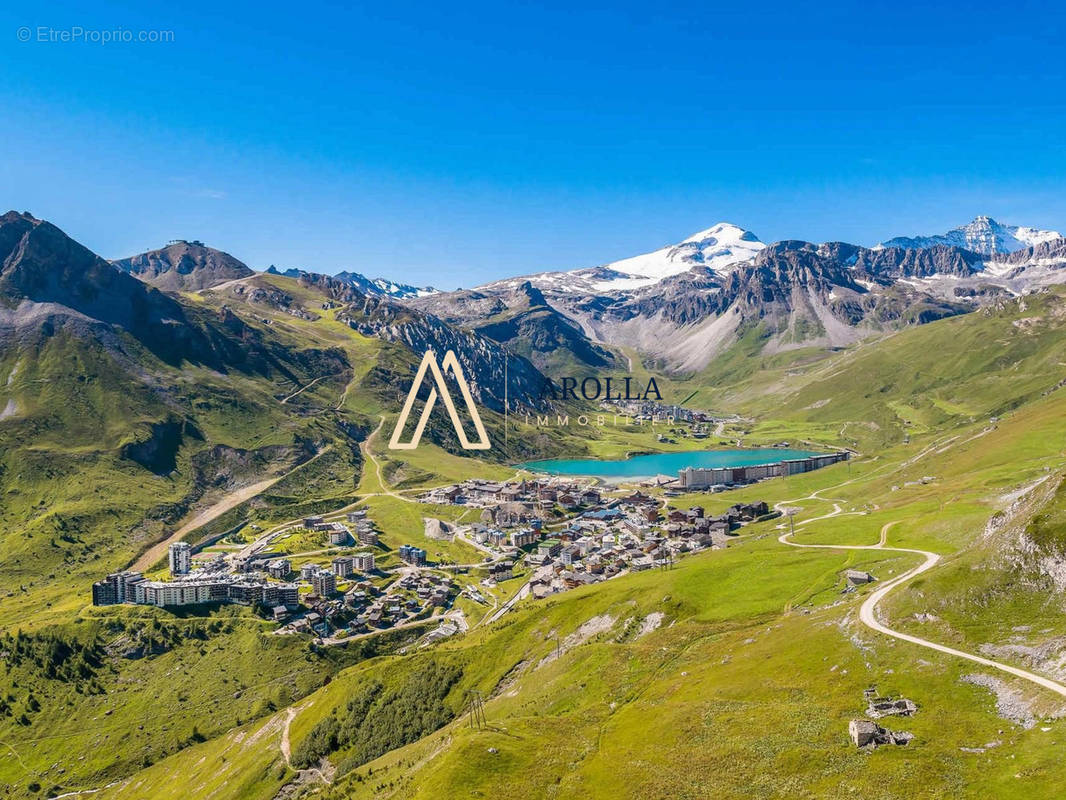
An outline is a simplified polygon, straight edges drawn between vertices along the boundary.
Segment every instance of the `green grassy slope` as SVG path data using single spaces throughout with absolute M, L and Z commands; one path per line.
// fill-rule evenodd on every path
M 434 659 L 463 669 L 442 705 L 460 716 L 434 733 L 359 766 L 360 752 L 340 741 L 328 761 L 343 768 L 328 785 L 310 779 L 322 797 L 582 796 L 633 797 L 1057 797 L 1066 790 L 1055 743 L 1066 733 L 1057 697 L 1009 676 L 872 632 L 856 621 L 858 606 L 870 588 L 841 594 L 843 569 L 866 568 L 883 581 L 918 563 L 920 556 L 879 551 L 797 550 L 777 542 L 777 521 L 750 526 L 730 549 L 684 559 L 674 570 L 633 575 L 527 606 L 498 623 L 416 655 L 392 656 L 351 667 L 297 708 L 288 731 L 294 749 L 322 734 L 327 719 L 368 686 L 400 687 Z M 746 377 L 740 389 L 706 388 L 709 406 L 729 402 L 756 420 L 750 437 L 819 432 L 866 448 L 854 462 L 717 496 L 697 494 L 671 499 L 678 508 L 699 502 L 714 511 L 741 499 L 765 499 L 799 508 L 797 542 L 873 544 L 889 522 L 888 545 L 935 550 L 945 556 L 941 566 L 896 591 L 880 606 L 890 625 L 972 652 L 992 653 L 1003 662 L 1056 675 L 1055 644 L 1064 635 L 1062 594 L 1039 561 L 1062 540 L 1057 476 L 1065 469 L 1066 397 L 1055 388 L 1062 373 L 1062 295 L 1052 292 L 991 311 L 908 330 L 875 344 L 821 357 L 797 353 Z M 864 715 L 863 689 L 875 684 L 882 692 L 903 693 L 920 704 L 917 716 L 883 723 L 916 734 L 911 746 L 861 754 L 847 743 L 847 721 Z M 271 743 L 241 757 L 248 775 L 271 774 L 270 789 L 219 786 L 219 797 L 267 797 L 292 776 L 278 749 L 288 712 L 277 713 Z M 999 716 L 992 692 L 961 679 L 974 674 L 998 677 L 1038 724 L 1025 726 Z M 167 798 L 166 777 L 212 756 L 199 749 L 174 756 L 133 778 Z M 488 728 L 472 727 L 464 710 L 474 689 L 485 698 Z M 1025 530 L 1038 549 L 1018 556 L 1017 533 Z M 641 622 L 662 613 L 660 627 L 640 636 Z
M 857 623 L 858 605 L 870 588 L 842 595 L 842 570 L 866 568 L 883 581 L 918 563 L 919 556 L 879 551 L 797 550 L 778 542 L 777 521 L 750 526 L 730 549 L 686 558 L 674 569 L 632 575 L 535 604 L 437 647 L 321 667 L 312 679 L 295 653 L 277 652 L 261 665 L 248 655 L 274 649 L 256 621 L 238 616 L 231 632 L 215 632 L 217 651 L 191 640 L 166 653 L 100 671 L 53 688 L 10 666 L 11 714 L 0 718 L 0 742 L 17 755 L 0 761 L 10 796 L 40 796 L 51 785 L 102 790 L 94 797 L 193 796 L 270 799 L 297 775 L 281 752 L 286 733 L 293 753 L 308 753 L 311 741 L 326 741 L 331 784 L 310 773 L 302 779 L 322 797 L 582 796 L 627 797 L 914 797 L 1057 797 L 1066 790 L 1055 742 L 1066 733 L 1054 698 L 1013 678 L 1000 676 L 1040 724 L 1026 727 L 997 716 L 993 694 L 960 678 L 989 670 L 874 633 Z M 889 522 L 889 545 L 937 551 L 944 563 L 890 595 L 880 610 L 894 627 L 1054 676 L 1058 640 L 1066 636 L 1060 590 L 1043 559 L 1058 552 L 1063 537 L 1058 479 L 1066 464 L 1066 395 L 1056 388 L 1063 376 L 1064 298 L 1055 291 L 917 328 L 833 354 L 798 351 L 763 357 L 738 350 L 672 390 L 699 393 L 690 404 L 749 416 L 747 441 L 804 440 L 853 446 L 862 452 L 852 463 L 722 494 L 672 498 L 677 508 L 699 503 L 714 511 L 746 498 L 799 507 L 797 542 L 871 544 Z M 422 509 L 388 492 L 479 475 L 505 477 L 514 470 L 429 448 L 399 455 L 383 449 L 382 433 L 368 445 L 383 467 L 380 477 L 353 447 L 385 416 L 384 432 L 391 430 L 391 398 L 357 389 L 371 370 L 410 368 L 410 355 L 357 335 L 324 314 L 312 321 L 205 291 L 197 303 L 216 311 L 224 301 L 244 321 L 306 348 L 342 350 L 355 378 L 272 388 L 238 414 L 223 398 L 252 398 L 262 379 L 187 373 L 216 399 L 196 422 L 209 441 L 256 442 L 255 447 L 290 447 L 296 434 L 332 444 L 341 455 L 314 468 L 309 492 L 303 478 L 285 479 L 236 515 L 277 522 L 313 500 L 339 507 L 362 496 L 383 524 L 387 545 L 419 540 Z M 1 540 L 30 577 L 30 560 L 46 553 L 48 509 L 85 500 L 86 489 L 71 490 L 43 456 L 33 469 L 4 471 L 11 528 L 25 535 Z M 121 697 L 123 724 L 143 715 L 157 693 L 164 703 L 151 752 L 111 731 L 108 719 L 88 720 L 83 747 L 115 747 L 114 764 L 80 763 L 29 730 L 58 731 L 62 713 L 92 717 Z M 847 721 L 864 713 L 862 693 L 871 683 L 919 702 L 918 716 L 886 723 L 917 734 L 910 747 L 858 754 L 847 742 Z M 127 392 L 121 403 L 110 392 L 91 402 L 121 409 L 98 479 L 130 493 L 129 519 L 145 512 L 137 497 L 167 498 L 157 484 L 113 455 L 132 434 L 123 414 L 157 422 L 166 410 Z M 29 585 L 3 600 L 0 611 L 33 620 L 48 596 L 58 600 L 45 619 L 62 619 L 69 639 L 88 642 L 109 623 L 108 611 L 70 623 L 84 601 Z M 609 455 L 650 447 L 651 431 L 553 432 L 550 443 Z M 330 717 L 345 723 L 347 703 L 362 697 L 369 720 L 416 719 L 407 738 L 380 740 L 361 729 L 330 739 Z M 442 664 L 459 671 L 430 709 L 418 709 L 419 676 Z M 235 692 L 222 679 L 228 662 L 253 689 L 252 671 L 263 670 L 268 690 Z M 488 728 L 472 728 L 465 711 L 474 690 L 484 697 Z M 168 723 L 190 701 L 184 690 L 212 708 Z M 57 558 L 55 583 L 104 569 L 104 557 L 61 578 Z M 189 445 L 176 456 L 183 470 L 206 444 Z M 433 545 L 452 558 L 474 556 L 460 545 Z M 295 294 L 306 289 L 274 275 L 271 283 Z M 113 559 L 134 549 L 116 532 Z M 56 697 L 31 713 L 29 695 Z M 77 399 L 66 396 L 46 403 L 46 414 Z M 338 438 L 338 417 L 360 433 Z M 1026 532 L 1034 548 L 1018 550 L 1018 532 Z M 291 689 L 289 699 L 271 694 L 279 681 Z M 15 382 L 49 377 L 19 370 Z M 70 468 L 73 481 L 93 472 Z M 462 510 L 432 509 L 446 519 Z M 46 487 L 58 494 L 39 505 Z
M 758 347 L 743 340 L 690 382 L 701 390 L 692 404 L 745 412 L 761 420 L 754 432 L 771 437 L 790 430 L 795 435 L 834 436 L 859 448 L 881 447 L 932 431 L 941 431 L 1002 414 L 1052 389 L 1066 374 L 1063 358 L 1064 290 L 1058 288 L 991 308 L 913 328 L 836 353 L 799 350 L 771 355 L 758 355 Z
M 293 703 L 324 684 L 341 668 L 404 645 L 412 635 L 400 632 L 340 648 L 314 649 L 301 637 L 271 635 L 274 625 L 258 619 L 247 609 L 192 610 L 183 618 L 149 607 L 98 608 L 72 623 L 27 634 L 20 632 L 0 639 L 5 668 L 0 680 L 0 741 L 9 747 L 0 762 L 0 797 L 21 797 L 35 784 L 43 788 L 106 784 L 179 751 Z
M 106 342 L 61 331 L 36 343 L 6 351 L 0 367 L 0 400 L 16 410 L 0 423 L 0 580 L 7 589 L 0 598 L 0 629 L 68 618 L 85 600 L 89 583 L 101 575 L 130 563 L 138 552 L 173 529 L 198 506 L 207 505 L 235 489 L 283 473 L 328 447 L 332 454 L 304 474 L 300 503 L 318 494 L 329 496 L 352 491 L 358 466 L 357 446 L 332 417 L 311 415 L 309 405 L 289 407 L 280 403 L 298 381 L 310 381 L 326 370 L 320 391 L 340 394 L 347 382 L 344 361 L 309 342 L 293 352 L 292 366 L 305 371 L 263 374 L 233 370 L 227 374 L 188 364 L 182 370 L 159 361 L 131 341 Z
M 641 575 L 592 593 L 604 606 L 575 595 L 560 597 L 561 617 L 547 616 L 562 636 L 609 607 L 610 597 L 636 601 L 600 641 L 570 651 L 556 675 L 546 666 L 528 672 L 487 704 L 492 731 L 475 731 L 456 723 L 424 744 L 401 750 L 360 770 L 326 797 L 372 796 L 393 790 L 396 797 L 450 796 L 460 791 L 511 798 L 527 794 L 568 796 L 843 796 L 857 791 L 870 797 L 954 796 L 994 796 L 1055 797 L 1065 788 L 1054 744 L 1063 733 L 1056 697 L 1004 676 L 1004 683 L 1026 701 L 1042 726 L 1026 728 L 997 717 L 990 692 L 959 680 L 965 675 L 990 672 L 969 663 L 877 636 L 854 622 L 859 597 L 838 594 L 843 567 L 867 568 L 883 580 L 912 564 L 913 555 L 786 550 L 772 535 L 722 553 L 695 557 L 672 573 Z M 989 545 L 976 544 L 1005 493 L 1041 477 L 1046 466 L 1062 467 L 1063 400 L 1055 395 L 1017 412 L 979 439 L 911 448 L 906 458 L 878 459 L 805 477 L 805 484 L 745 489 L 749 497 L 776 494 L 804 508 L 799 521 L 829 513 L 837 503 L 843 514 L 801 527 L 800 542 L 875 543 L 881 525 L 893 520 L 890 545 L 931 548 L 948 555 L 945 565 L 885 604 L 888 618 L 901 628 L 974 652 L 1017 644 L 1038 645 L 1066 634 L 1061 621 L 1062 596 L 1040 586 L 1041 604 L 1032 603 L 1035 588 L 1012 585 L 1013 568 L 989 558 Z M 873 684 L 888 692 L 902 692 L 922 707 L 917 717 L 885 723 L 919 737 L 905 750 L 858 754 L 846 742 L 847 719 L 863 715 L 862 690 Z M 626 642 L 624 618 L 661 610 L 678 624 L 636 642 Z M 743 622 L 729 635 L 702 625 L 734 612 Z M 1010 648 L 997 650 L 1001 660 L 1031 669 L 1031 660 Z M 987 574 L 999 585 L 991 607 L 980 591 Z M 645 581 L 659 592 L 655 604 L 643 605 L 639 589 Z M 669 606 L 682 597 L 696 598 L 691 616 Z M 937 478 L 931 485 L 904 486 L 916 472 Z M 918 611 L 941 615 L 941 622 L 916 622 Z M 963 753 L 959 748 L 982 748 L 991 741 L 1000 743 L 982 753 Z M 825 500 L 803 497 L 821 484 Z M 510 664 L 486 645 L 488 658 Z M 493 637 L 507 639 L 507 627 Z

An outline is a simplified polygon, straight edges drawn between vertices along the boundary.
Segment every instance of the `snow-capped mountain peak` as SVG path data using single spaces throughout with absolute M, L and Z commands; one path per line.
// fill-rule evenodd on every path
M 360 273 L 346 271 L 337 273 L 334 277 L 350 284 L 366 294 L 373 296 L 384 296 L 399 299 L 428 296 L 439 291 L 432 287 L 418 287 L 382 278 L 371 279 Z
M 709 228 L 694 234 L 681 242 L 652 252 L 610 263 L 597 269 L 604 277 L 593 287 L 598 290 L 618 290 L 640 288 L 700 266 L 719 271 L 733 264 L 749 261 L 765 246 L 753 233 L 731 223 L 721 222 Z
M 708 244 L 711 240 L 729 242 L 739 242 L 760 243 L 758 237 L 754 234 L 734 224 L 727 222 L 720 222 L 709 228 L 696 233 L 684 240 L 681 244 L 697 243 Z
M 985 215 L 979 215 L 969 223 L 942 234 L 912 237 L 896 237 L 880 244 L 877 248 L 894 247 L 914 249 L 923 249 L 939 245 L 955 246 L 988 256 L 1009 253 L 1061 238 L 1061 233 L 1026 226 L 1004 225 Z
M 547 272 L 494 282 L 481 287 L 491 290 L 512 290 L 525 280 L 545 291 L 584 294 L 626 292 L 651 286 L 667 278 L 687 272 L 697 267 L 704 267 L 720 274 L 728 273 L 733 266 L 752 260 L 766 245 L 753 233 L 731 223 L 721 222 L 698 232 L 679 242 L 651 252 L 595 267 L 564 271 Z

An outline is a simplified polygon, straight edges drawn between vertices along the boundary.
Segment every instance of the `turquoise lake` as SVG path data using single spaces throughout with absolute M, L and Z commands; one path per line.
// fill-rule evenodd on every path
M 590 476 L 604 478 L 647 478 L 662 474 L 675 475 L 683 468 L 737 467 L 778 462 L 784 460 L 804 458 L 819 454 L 813 451 L 796 450 L 783 448 L 765 448 L 761 449 L 726 449 L 638 455 L 618 460 L 578 459 L 555 459 L 527 462 L 518 466 L 534 471 L 544 472 L 554 475 Z

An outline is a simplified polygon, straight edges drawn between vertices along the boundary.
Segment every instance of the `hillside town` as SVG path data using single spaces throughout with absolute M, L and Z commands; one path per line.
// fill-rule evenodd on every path
M 93 604 L 98 606 L 128 603 L 170 608 L 230 603 L 254 606 L 282 626 L 278 633 L 309 633 L 325 641 L 425 620 L 450 608 L 460 588 L 452 578 L 419 569 L 427 566 L 426 550 L 406 544 L 397 549 L 401 565 L 385 571 L 378 564 L 378 535 L 363 509 L 347 513 L 347 524 L 317 516 L 306 517 L 298 528 L 324 535 L 337 554 L 324 564 L 311 561 L 295 566 L 290 558 L 274 554 L 267 548 L 279 534 L 293 532 L 289 528 L 263 537 L 232 555 L 215 554 L 193 561 L 198 547 L 184 541 L 172 542 L 168 549 L 169 580 L 151 579 L 136 571 L 115 572 L 92 585 Z
M 609 495 L 599 488 L 556 478 L 497 482 L 473 479 L 425 493 L 420 499 L 425 503 L 466 505 L 481 509 L 480 521 L 455 534 L 469 537 L 472 542 L 489 553 L 491 579 L 498 581 L 510 579 L 516 568 L 529 569 L 528 594 L 536 598 L 603 581 L 622 574 L 669 566 L 684 554 L 727 547 L 734 529 L 743 523 L 772 516 L 766 502 L 736 504 L 719 516 L 709 516 L 701 505 L 683 510 L 663 508 L 664 499 L 636 490 Z
M 427 506 L 459 506 L 477 511 L 478 521 L 458 524 L 424 516 L 426 538 L 460 542 L 480 552 L 482 560 L 473 564 L 433 563 L 426 548 L 406 542 L 392 548 L 385 544 L 366 509 L 350 510 L 339 520 L 316 514 L 265 533 L 250 543 L 225 552 L 210 551 L 184 541 L 169 543 L 166 575 L 125 570 L 110 574 L 92 586 L 93 605 L 137 604 L 168 608 L 234 603 L 255 607 L 264 616 L 279 623 L 278 634 L 307 633 L 326 643 L 432 619 L 442 623 L 433 636 L 451 635 L 467 625 L 455 603 L 459 596 L 498 614 L 526 596 L 537 599 L 625 574 L 669 566 L 688 553 L 727 547 L 739 525 L 774 515 L 765 502 L 737 503 L 719 515 L 708 515 L 702 505 L 677 510 L 666 506 L 667 497 L 630 489 L 612 489 L 560 478 L 502 481 L 475 479 L 426 491 L 416 499 Z M 329 545 L 317 559 L 299 562 L 275 549 L 280 539 L 304 532 Z M 501 592 L 510 598 L 501 610 L 492 589 L 519 578 L 522 586 Z

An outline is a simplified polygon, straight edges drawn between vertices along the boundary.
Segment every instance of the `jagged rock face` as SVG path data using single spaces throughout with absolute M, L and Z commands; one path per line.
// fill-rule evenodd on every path
M 301 284 L 317 290 L 333 301 L 344 304 L 355 303 L 362 303 L 368 296 L 349 283 L 332 276 L 303 272 L 298 275 Z
M 498 342 L 511 345 L 528 358 L 539 368 L 548 369 L 561 363 L 555 356 L 563 354 L 587 366 L 598 369 L 610 366 L 614 360 L 613 353 L 593 343 L 584 335 L 577 324 L 548 306 L 539 309 L 520 313 L 504 320 L 477 327 L 478 332 Z
M 739 269 L 730 275 L 725 287 L 725 293 L 736 298 L 746 306 L 754 309 L 765 303 L 789 304 L 794 290 L 804 288 L 826 299 L 835 288 L 845 288 L 857 292 L 866 291 L 855 283 L 853 274 L 844 264 L 822 253 L 818 247 L 807 242 L 787 241 L 771 245 L 757 256 L 752 266 Z
M 587 302 L 582 307 L 589 312 L 622 320 L 657 314 L 678 325 L 693 324 L 709 316 L 723 313 L 730 305 L 724 292 L 723 281 L 712 271 L 705 268 L 699 268 L 683 274 L 665 279 L 654 287 L 619 298 L 613 303 Z
M 255 273 L 250 268 L 229 254 L 203 245 L 198 242 L 176 241 L 163 248 L 112 262 L 116 267 L 158 288 L 168 291 L 194 291 L 216 286 L 227 281 L 248 277 Z
M 441 293 L 409 302 L 411 306 L 427 311 L 450 324 L 470 328 L 526 357 L 541 370 L 562 366 L 563 360 L 575 360 L 580 364 L 597 369 L 610 366 L 616 359 L 611 351 L 590 341 L 575 321 L 555 309 L 547 300 L 543 292 L 529 281 L 523 281 L 512 289 L 508 286 L 498 293 L 490 294 L 474 291 Z
M 448 349 L 454 351 L 476 401 L 498 412 L 503 412 L 506 398 L 511 412 L 546 407 L 541 398 L 546 379 L 530 361 L 507 351 L 493 340 L 476 332 L 458 329 L 433 316 L 379 297 L 363 297 L 361 304 L 353 303 L 341 317 L 348 325 L 364 335 L 402 344 L 420 358 L 427 350 L 433 350 L 439 360 Z
M 851 259 L 855 270 L 875 276 L 897 279 L 908 277 L 922 278 L 937 275 L 968 276 L 977 271 L 982 261 L 978 254 L 958 247 L 943 245 L 935 245 L 924 249 L 907 249 L 895 247 L 876 249 L 857 248 L 850 246 L 855 252 L 843 260 Z
M 1061 238 L 1052 239 L 1024 249 L 1019 250 L 997 259 L 995 261 L 1011 264 L 1023 264 L 1043 260 L 1059 260 L 1066 261 L 1066 238 Z
M 427 298 L 411 301 L 409 305 L 428 312 L 449 323 L 464 325 L 474 320 L 485 320 L 506 311 L 509 307 L 502 296 L 474 291 L 458 291 L 438 294 Z

